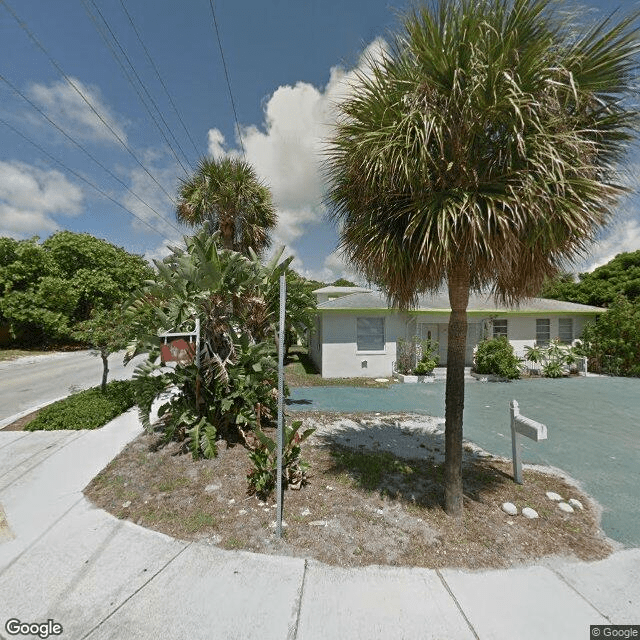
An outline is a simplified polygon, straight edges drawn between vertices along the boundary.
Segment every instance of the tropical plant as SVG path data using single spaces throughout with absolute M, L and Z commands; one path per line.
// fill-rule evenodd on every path
M 139 403 L 145 426 L 151 428 L 149 417 L 155 398 L 169 392 L 159 413 L 165 440 L 178 439 L 195 455 L 215 456 L 215 438 L 242 442 L 252 447 L 248 432 L 275 421 L 277 395 L 277 370 L 275 358 L 276 327 L 279 314 L 279 298 L 275 293 L 281 273 L 287 277 L 291 258 L 278 262 L 281 252 L 265 267 L 252 251 L 250 257 L 218 247 L 219 232 L 214 233 L 206 226 L 193 236 L 185 238 L 186 249 L 174 248 L 168 257 L 156 263 L 157 279 L 146 286 L 129 309 L 137 335 L 128 356 L 143 352 L 149 354 L 148 360 L 137 367 L 134 376 L 140 383 Z M 195 318 L 200 318 L 200 365 L 179 365 L 170 370 L 157 363 L 160 347 L 159 332 L 193 331 Z M 307 292 L 299 299 L 296 287 L 292 287 L 286 308 L 292 322 L 303 323 L 306 317 Z M 158 383 L 149 384 L 149 380 L 158 376 L 162 382 Z M 150 315 L 154 331 L 148 331 Z M 144 318 L 137 326 L 135 318 Z
M 628 97 L 635 82 L 639 44 L 633 16 L 614 23 L 612 17 L 581 30 L 578 15 L 569 19 L 549 0 L 437 0 L 433 4 L 415 9 L 404 18 L 403 27 L 388 49 L 371 56 L 339 106 L 339 118 L 329 143 L 327 169 L 332 217 L 338 223 L 344 256 L 368 281 L 379 285 L 399 308 L 415 307 L 418 294 L 448 286 L 451 314 L 449 319 L 446 394 L 445 511 L 460 518 L 463 510 L 462 459 L 465 357 L 468 293 L 492 287 L 496 297 L 509 304 L 538 292 L 545 277 L 553 275 L 564 261 L 581 254 L 610 216 L 617 199 L 625 190 L 612 167 L 623 158 L 639 119 Z
M 526 361 L 541 365 L 542 376 L 556 378 L 562 377 L 565 373 L 569 373 L 578 360 L 578 352 L 572 345 L 562 345 L 557 337 L 546 347 L 539 345 L 529 346 L 525 346 L 524 351 L 524 357 Z
M 519 361 L 514 352 L 513 346 L 504 335 L 499 337 L 483 340 L 478 344 L 474 358 L 474 371 L 480 374 L 495 375 L 508 380 L 520 378 L 520 374 Z
M 210 224 L 213 231 L 219 231 L 222 245 L 225 249 L 232 249 L 246 254 L 251 247 L 258 255 L 271 245 L 270 232 L 276 225 L 277 217 L 269 188 L 261 182 L 252 166 L 242 159 L 225 157 L 219 160 L 207 158 L 201 159 L 193 176 L 181 183 L 176 215 L 179 221 L 193 227 L 202 226 L 206 221 Z
M 249 455 L 254 467 L 247 476 L 249 495 L 256 494 L 262 499 L 266 499 L 271 493 L 276 485 L 277 463 L 277 444 L 275 440 L 267 435 L 261 429 L 255 428 L 254 433 L 258 440 L 259 444 Z M 305 481 L 305 474 L 309 466 L 301 457 L 301 445 L 316 429 L 310 428 L 300 432 L 302 421 L 294 421 L 291 426 L 284 425 L 283 440 L 282 469 L 283 488 L 299 489 Z

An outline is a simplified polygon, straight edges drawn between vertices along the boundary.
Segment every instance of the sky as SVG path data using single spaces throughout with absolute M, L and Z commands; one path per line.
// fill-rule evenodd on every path
M 45 238 L 60 229 L 89 233 L 151 259 L 163 257 L 190 230 L 175 221 L 175 202 L 180 181 L 191 175 L 200 157 L 242 154 L 272 191 L 279 218 L 273 241 L 295 257 L 293 267 L 305 276 L 329 283 L 342 276 L 358 280 L 336 251 L 339 239 L 323 204 L 322 148 L 335 118 L 335 107 L 366 53 L 380 48 L 399 25 L 398 17 L 409 5 L 403 0 L 242 0 L 0 0 L 0 236 Z M 603 264 L 620 252 L 640 250 L 640 151 L 634 146 L 625 169 L 625 178 L 633 193 L 618 206 L 614 220 L 582 260 L 570 269 L 584 272 Z M 588 0 L 584 14 L 604 16 L 617 8 L 626 13 L 637 7 L 637 0 Z

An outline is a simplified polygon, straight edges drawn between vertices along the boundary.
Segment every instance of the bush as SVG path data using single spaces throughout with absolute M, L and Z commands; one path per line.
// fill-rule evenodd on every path
M 519 361 L 515 354 L 512 346 L 504 335 L 496 338 L 484 340 L 478 345 L 474 360 L 475 362 L 474 371 L 480 374 L 492 374 L 507 379 L 515 379 L 520 377 Z
M 66 430 L 95 429 L 100 427 L 123 413 L 135 404 L 132 381 L 113 381 L 108 384 L 104 393 L 97 387 L 72 395 L 41 410 L 38 416 L 32 421 L 26 425 L 25 429 L 30 431 L 41 430 Z

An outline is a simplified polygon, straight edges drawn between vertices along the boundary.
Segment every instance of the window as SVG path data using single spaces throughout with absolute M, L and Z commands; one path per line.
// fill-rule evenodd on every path
M 493 319 L 493 338 L 502 337 L 500 336 L 508 337 L 507 319 Z
M 384 318 L 380 317 L 373 317 L 369 318 L 357 318 L 357 351 L 383 351 L 385 347 L 384 330 Z
M 559 338 L 560 342 L 567 344 L 571 344 L 573 341 L 573 318 L 559 318 Z
M 545 346 L 549 344 L 550 340 L 550 319 L 536 319 L 536 341 L 537 345 L 541 346 Z

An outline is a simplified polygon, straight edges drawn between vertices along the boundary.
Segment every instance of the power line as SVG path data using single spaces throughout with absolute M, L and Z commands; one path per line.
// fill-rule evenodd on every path
M 0 74 L 0 81 L 4 82 L 17 94 L 24 100 L 46 120 L 52 126 L 57 130 L 84 153 L 94 162 L 106 172 L 130 193 L 140 202 L 146 206 L 164 222 L 173 227 L 176 231 L 180 232 L 180 230 L 144 200 L 122 180 L 100 161 L 96 158 L 83 146 L 54 121 L 10 81 Z
M 119 66 L 124 75 L 135 91 L 142 104 L 174 156 L 180 166 L 188 177 L 189 173 L 166 135 L 164 130 L 159 124 L 144 98 L 120 59 L 108 38 L 89 8 L 87 0 L 82 0 L 84 8 L 109 50 L 112 56 Z M 139 75 L 133 63 L 122 46 L 119 40 L 108 22 L 93 0 L 89 0 L 122 54 L 142 89 L 153 106 L 169 134 L 180 151 L 187 164 L 190 164 L 186 154 L 173 134 L 162 113 L 157 104 Z
M 136 162 L 156 184 L 176 207 L 176 202 L 160 183 L 149 171 L 142 163 L 130 148 L 106 121 L 84 94 L 67 75 L 30 30 L 24 22 L 20 19 L 12 8 L 7 4 L 6 0 L 0 0 L 0 1 L 32 41 L 45 55 L 51 63 L 67 82 L 78 94 L 91 110 L 133 158 Z
M 159 231 L 148 222 L 123 205 L 99 187 L 83 176 L 66 165 L 60 160 L 56 158 L 36 142 L 4 120 L 0 118 L 0 123 L 6 126 L 19 136 L 29 143 L 74 176 L 87 184 L 99 193 L 122 209 L 136 218 L 168 242 L 174 241 L 166 237 L 163 233 Z
M 242 150 L 243 156 L 246 156 L 240 126 L 238 120 L 236 109 L 231 87 L 229 76 L 221 42 L 219 31 L 214 8 L 213 0 L 209 0 L 213 21 L 218 42 L 225 75 L 229 94 L 235 119 L 236 127 Z
M 165 92 L 165 93 L 194 149 L 196 155 L 201 155 L 193 139 L 182 118 L 180 113 L 173 100 L 171 95 L 168 90 L 154 61 L 140 35 L 131 16 L 125 6 L 124 0 L 120 0 L 120 3 L 127 17 L 136 36 L 146 55 L 147 59 L 154 70 L 159 81 Z

